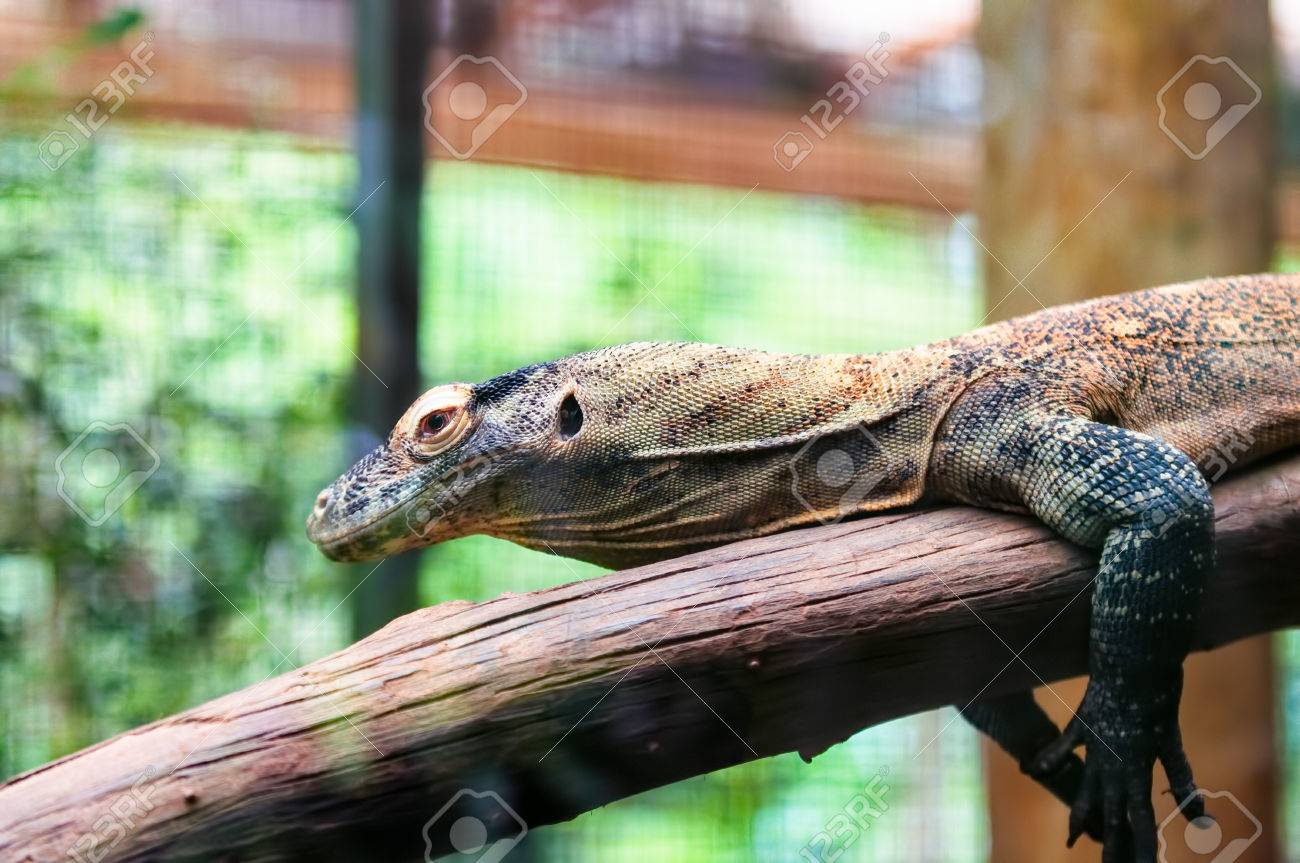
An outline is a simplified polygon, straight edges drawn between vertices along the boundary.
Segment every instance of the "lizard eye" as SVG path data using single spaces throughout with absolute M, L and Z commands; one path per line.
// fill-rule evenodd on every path
M 409 408 L 394 428 L 389 443 L 394 448 L 401 447 L 417 458 L 429 459 L 451 447 L 471 432 L 475 425 L 475 414 L 471 407 L 472 391 L 467 384 L 448 384 L 428 390 Z
M 419 421 L 411 446 L 415 453 L 422 456 L 430 457 L 444 450 L 459 438 L 466 425 L 468 414 L 462 407 L 447 407 L 425 414 Z

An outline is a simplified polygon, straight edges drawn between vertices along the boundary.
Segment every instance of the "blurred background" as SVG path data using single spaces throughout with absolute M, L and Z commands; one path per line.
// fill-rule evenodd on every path
M 306 542 L 302 525 L 317 491 L 381 437 L 422 387 L 453 380 L 474 381 L 539 360 L 630 340 L 698 340 L 793 352 L 874 352 L 934 340 L 1042 306 L 1205 275 L 1298 267 L 1300 2 L 1179 3 L 923 0 L 892 4 L 718 0 L 259 0 L 115 3 L 98 0 L 0 0 L 0 778 L 335 651 L 415 606 L 540 588 L 600 571 L 477 536 L 373 567 L 330 564 Z M 794 754 L 748 764 L 635 797 L 529 836 L 513 860 L 872 861 L 1096 860 L 1095 845 L 1064 851 L 1065 813 L 947 710 L 868 729 L 805 766 Z M 1239 800 L 1243 813 L 1224 827 L 1253 837 L 1234 858 L 1171 850 L 1168 859 L 1299 860 L 1300 640 L 1280 634 L 1193 659 L 1183 720 L 1201 785 Z M 814 838 L 881 767 L 888 768 L 887 810 L 854 840 L 824 848 Z M 1066 683 L 1040 699 L 1061 718 L 1081 690 Z

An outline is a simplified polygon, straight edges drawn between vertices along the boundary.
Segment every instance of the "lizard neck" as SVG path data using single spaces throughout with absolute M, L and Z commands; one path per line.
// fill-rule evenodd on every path
M 763 532 L 814 522 L 837 521 L 850 515 L 911 505 L 923 497 L 933 444 L 947 412 L 980 369 L 970 367 L 970 358 L 946 345 L 937 345 L 873 355 L 808 358 L 807 378 L 792 392 L 812 422 L 785 441 L 771 441 L 789 473 L 789 486 L 800 507 Z
M 580 468 L 558 461 L 536 465 L 528 486 L 553 499 L 563 497 L 563 506 L 527 506 L 517 519 L 497 519 L 490 533 L 614 567 L 644 562 L 795 526 L 837 521 L 853 514 L 910 505 L 922 495 L 933 440 L 946 412 L 965 385 L 962 355 L 941 345 L 875 355 L 784 355 L 698 345 L 677 345 L 661 354 L 626 356 L 627 379 L 599 378 L 590 367 L 570 369 L 593 426 L 589 443 L 607 454 L 584 459 Z

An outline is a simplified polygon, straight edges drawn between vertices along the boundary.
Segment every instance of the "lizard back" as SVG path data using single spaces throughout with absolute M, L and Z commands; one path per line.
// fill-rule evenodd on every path
M 1257 275 L 1190 282 L 1060 307 L 988 327 L 953 340 L 953 346 L 972 355 L 993 356 L 987 365 L 1013 369 L 1037 381 L 1049 402 L 1095 420 L 1163 438 L 1190 456 L 1212 480 L 1271 453 L 1300 444 L 1300 275 Z

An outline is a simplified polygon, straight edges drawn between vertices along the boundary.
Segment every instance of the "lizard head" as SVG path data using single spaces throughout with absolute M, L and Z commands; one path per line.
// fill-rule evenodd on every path
M 320 494 L 307 524 L 309 537 L 330 558 L 350 561 L 372 559 L 470 534 L 486 533 L 535 548 L 611 566 L 636 564 L 820 519 L 825 507 L 812 490 L 799 494 L 798 462 L 803 459 L 805 477 L 816 470 L 819 441 L 837 445 L 854 465 L 872 460 L 864 420 L 881 420 L 887 412 L 877 406 L 888 378 L 869 357 L 783 355 L 700 344 L 638 343 L 599 350 L 525 368 L 476 384 L 449 384 L 429 390 L 406 411 L 387 439 Z M 855 507 L 895 504 L 906 476 L 853 500 Z M 832 488 L 827 499 L 832 506 L 844 495 Z

